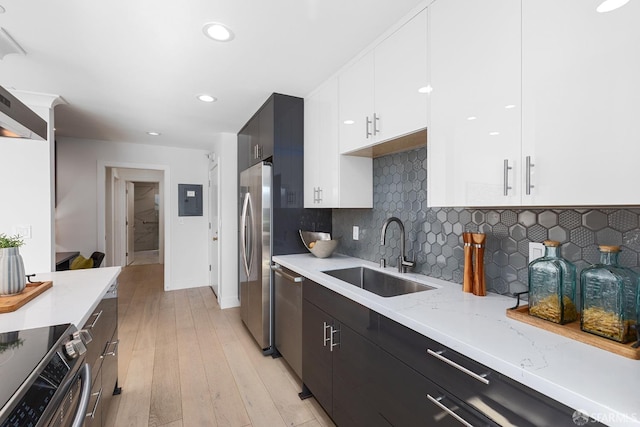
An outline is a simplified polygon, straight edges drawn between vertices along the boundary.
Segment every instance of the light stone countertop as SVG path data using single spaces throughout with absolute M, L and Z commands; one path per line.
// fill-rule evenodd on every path
M 107 267 L 36 274 L 32 281 L 53 281 L 53 286 L 14 312 L 0 314 L 0 333 L 60 324 L 71 323 L 81 328 L 112 284 L 116 282 L 121 269 L 120 267 Z
M 407 273 L 401 276 L 439 288 L 434 290 L 386 298 L 374 294 L 322 273 L 327 270 L 359 266 L 382 270 L 375 263 L 337 254 L 325 259 L 319 259 L 310 254 L 274 256 L 273 261 L 440 343 L 572 408 L 581 410 L 606 425 L 615 426 L 640 425 L 640 361 L 629 359 L 558 335 L 506 317 L 506 309 L 515 305 L 516 299 L 491 293 L 484 298 L 462 292 L 461 285 L 413 273 Z M 388 274 L 399 275 L 395 267 L 388 267 L 383 270 Z

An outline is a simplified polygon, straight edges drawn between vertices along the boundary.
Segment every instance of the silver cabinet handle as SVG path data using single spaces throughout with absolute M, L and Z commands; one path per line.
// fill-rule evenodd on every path
M 330 339 L 327 335 L 327 329 L 332 329 L 331 324 L 330 326 L 327 322 L 323 322 L 323 338 L 324 338 L 323 342 L 323 346 L 327 347 L 327 342 L 331 341 L 330 340 Z
M 508 191 L 512 189 L 512 188 L 509 184 L 509 170 L 513 169 L 511 168 L 513 167 L 509 166 L 509 161 L 508 159 L 504 159 L 504 164 L 503 168 L 504 178 L 503 177 L 504 185 L 504 196 L 508 196 Z
M 91 325 L 90 325 L 85 329 L 91 329 L 95 327 L 97 323 L 103 312 L 103 310 L 102 310 L 97 313 L 94 313 L 93 316 L 96 316 L 94 320 Z
M 373 135 L 375 135 L 379 133 L 380 132 L 377 126 L 377 124 L 380 119 L 380 118 L 375 112 L 373 115 Z
M 372 122 L 369 118 L 369 116 L 366 116 L 366 139 L 373 135 L 372 134 L 370 131 L 369 127 L 372 123 Z
M 86 417 L 90 417 L 90 418 L 94 419 L 96 414 L 99 403 L 100 402 L 103 390 L 101 387 L 98 392 L 90 394 L 93 396 L 97 396 L 96 400 L 93 407 L 92 411 L 86 414 Z
M 336 333 L 340 333 L 340 330 L 338 329 L 334 329 L 332 325 L 330 335 L 330 351 L 332 352 L 334 347 L 339 347 L 340 345 L 340 343 L 338 342 L 334 342 L 334 334 Z
M 322 195 L 323 191 L 321 187 L 318 187 L 318 203 L 322 202 Z
M 489 380 L 486 379 L 487 374 L 479 374 L 475 373 L 451 360 L 443 356 L 442 355 L 443 351 L 434 351 L 430 349 L 427 349 L 427 353 L 446 363 L 479 381 L 487 385 L 489 384 Z
M 531 195 L 531 189 L 535 187 L 531 183 L 531 168 L 535 166 L 536 165 L 531 162 L 531 156 L 526 156 L 526 176 L 525 174 L 526 182 L 526 195 Z
M 271 268 L 275 274 L 295 283 L 300 283 L 304 281 L 304 277 L 300 276 L 297 277 L 287 273 L 282 270 L 280 265 L 279 264 L 275 264 L 271 266 Z
M 100 358 L 104 358 L 106 356 L 115 356 L 117 355 L 117 351 L 119 344 L 119 339 L 115 340 L 117 341 L 111 342 L 107 342 L 107 345 L 105 346 L 105 350 L 101 356 L 100 357 Z M 109 346 L 114 345 L 113 350 L 109 352 L 107 351 L 109 347 Z
M 433 403 L 441 409 L 453 417 L 459 422 L 463 425 L 467 427 L 473 427 L 473 425 L 469 423 L 450 409 L 442 403 L 439 401 L 443 399 L 443 397 L 441 397 L 435 398 L 428 394 L 427 393 L 427 398 Z

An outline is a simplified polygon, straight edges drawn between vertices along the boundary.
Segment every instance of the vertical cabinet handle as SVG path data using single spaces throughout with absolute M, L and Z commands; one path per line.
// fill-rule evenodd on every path
M 323 322 L 323 346 L 327 347 L 327 342 L 329 342 L 331 338 L 328 336 L 327 332 L 328 328 L 330 330 L 332 329 L 331 325 L 327 324 L 327 322 Z M 330 334 L 328 335 L 331 335 L 331 331 Z
M 339 335 L 340 331 L 339 329 L 334 329 L 332 325 L 330 335 L 330 351 L 332 352 L 334 347 L 338 347 L 340 346 L 340 342 L 334 342 L 334 334 L 337 333 L 338 333 Z
M 321 203 L 323 198 L 322 195 L 323 191 L 321 187 L 318 187 L 318 203 Z
M 509 161 L 508 159 L 504 159 L 503 168 L 503 172 L 504 176 L 503 180 L 504 184 L 504 196 L 508 196 L 508 191 L 512 189 L 512 188 L 509 184 L 509 172 L 512 168 L 513 167 L 509 166 Z
M 428 394 L 427 393 L 427 398 L 433 403 L 441 409 L 453 417 L 459 422 L 463 425 L 467 427 L 473 427 L 473 425 L 468 422 L 454 412 L 440 401 L 445 397 L 443 396 L 435 398 Z
M 531 168 L 535 166 L 536 165 L 531 162 L 531 156 L 526 156 L 526 173 L 525 177 L 526 181 L 526 195 L 531 195 L 531 189 L 535 187 L 531 183 Z
M 375 112 L 373 115 L 373 135 L 375 135 L 379 133 L 380 132 L 378 128 L 377 124 L 380 119 L 380 118 Z
M 366 139 L 368 139 L 372 134 L 370 131 L 370 126 L 372 123 L 372 122 L 369 118 L 369 116 L 366 116 Z

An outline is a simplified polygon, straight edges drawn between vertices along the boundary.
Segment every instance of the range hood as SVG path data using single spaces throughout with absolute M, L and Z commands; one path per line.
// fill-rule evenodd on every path
M 0 86 L 0 136 L 5 137 L 22 138 L 38 140 L 47 140 L 47 122 L 29 108 L 4 88 Z

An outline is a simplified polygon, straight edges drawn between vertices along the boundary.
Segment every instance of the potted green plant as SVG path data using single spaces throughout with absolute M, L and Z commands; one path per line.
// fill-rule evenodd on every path
M 0 232 L 0 296 L 7 296 L 21 293 L 26 288 L 26 280 L 24 266 L 22 258 L 19 252 L 19 247 L 23 245 L 24 241 L 19 235 L 9 236 Z

